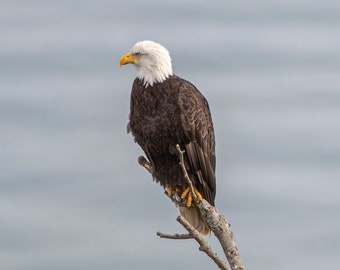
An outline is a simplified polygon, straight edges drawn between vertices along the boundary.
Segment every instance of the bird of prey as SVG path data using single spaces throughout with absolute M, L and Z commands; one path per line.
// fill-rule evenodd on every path
M 143 150 L 152 168 L 153 179 L 164 187 L 170 197 L 176 192 L 185 203 L 179 207 L 181 215 L 196 229 L 205 236 L 210 233 L 209 229 L 202 218 L 198 209 L 191 201 L 193 196 L 179 164 L 179 158 L 175 148 L 177 144 L 184 152 L 184 161 L 187 172 L 194 187 L 194 193 L 199 200 L 204 199 L 214 206 L 216 188 L 215 173 L 215 140 L 213 124 L 208 102 L 198 89 L 190 82 L 178 76 L 173 73 L 171 60 L 168 50 L 158 43 L 146 40 L 136 43 L 127 54 L 123 55 L 120 61 L 120 65 L 133 64 L 137 70 L 137 75 L 132 86 L 128 129 L 133 135 L 135 140 Z

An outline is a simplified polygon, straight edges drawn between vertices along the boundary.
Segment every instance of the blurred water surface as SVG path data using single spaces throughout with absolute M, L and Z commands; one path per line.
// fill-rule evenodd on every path
M 215 265 L 204 254 L 200 254 L 194 241 L 177 242 L 158 239 L 155 234 L 158 230 L 170 233 L 184 231 L 176 222 L 177 210 L 163 194 L 162 190 L 136 162 L 141 151 L 126 132 L 131 84 L 136 74 L 132 65 L 119 69 L 119 59 L 137 40 L 150 39 L 163 43 L 171 53 L 175 73 L 193 82 L 205 95 L 209 101 L 215 125 L 217 141 L 217 206 L 230 220 L 246 269 L 339 269 L 340 239 L 340 139 L 340 3 L 333 1 L 279 1 L 259 0 L 243 2 L 237 1 L 103 1 L 2 1 L 0 5 L 0 226 L 0 268 L 5 270 L 82 269 L 214 269 Z

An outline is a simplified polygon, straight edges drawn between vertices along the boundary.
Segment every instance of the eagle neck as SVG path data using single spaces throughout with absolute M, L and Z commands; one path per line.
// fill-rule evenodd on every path
M 152 84 L 147 82 L 143 79 L 136 77 L 138 78 L 140 82 L 147 91 L 149 87 L 153 88 L 158 88 L 156 89 L 160 90 L 162 89 L 161 84 L 163 84 L 172 77 L 175 75 L 172 74 L 168 76 L 167 77 L 160 81 L 153 82 Z

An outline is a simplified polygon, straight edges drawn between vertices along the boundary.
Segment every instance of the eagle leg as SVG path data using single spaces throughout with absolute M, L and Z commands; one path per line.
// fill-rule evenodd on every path
M 193 197 L 197 197 L 196 198 L 201 201 L 202 200 L 202 196 L 200 192 L 194 187 L 194 190 L 195 196 L 191 193 L 190 187 L 188 187 L 182 192 L 181 197 L 181 199 L 183 199 L 187 198 L 187 204 L 186 204 L 188 208 L 190 208 L 192 204 L 192 201 Z

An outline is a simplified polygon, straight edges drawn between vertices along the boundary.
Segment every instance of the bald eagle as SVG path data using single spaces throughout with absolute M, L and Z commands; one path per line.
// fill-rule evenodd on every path
M 180 206 L 180 213 L 195 228 L 204 235 L 208 235 L 210 231 L 203 220 L 197 207 L 191 203 L 192 195 L 179 164 L 179 159 L 175 148 L 177 144 L 184 150 L 185 167 L 194 186 L 195 193 L 198 199 L 204 199 L 214 206 L 216 186 L 215 177 L 215 141 L 213 125 L 208 103 L 205 98 L 193 84 L 173 74 L 171 60 L 168 50 L 158 43 L 151 41 L 140 41 L 135 44 L 130 51 L 120 59 L 120 66 L 127 64 L 133 64 L 137 70 L 137 77 L 133 83 L 130 104 L 130 112 L 128 130 L 132 132 L 135 140 L 144 151 L 153 169 L 152 174 L 153 178 L 165 188 L 170 197 L 175 192 L 187 203 Z

